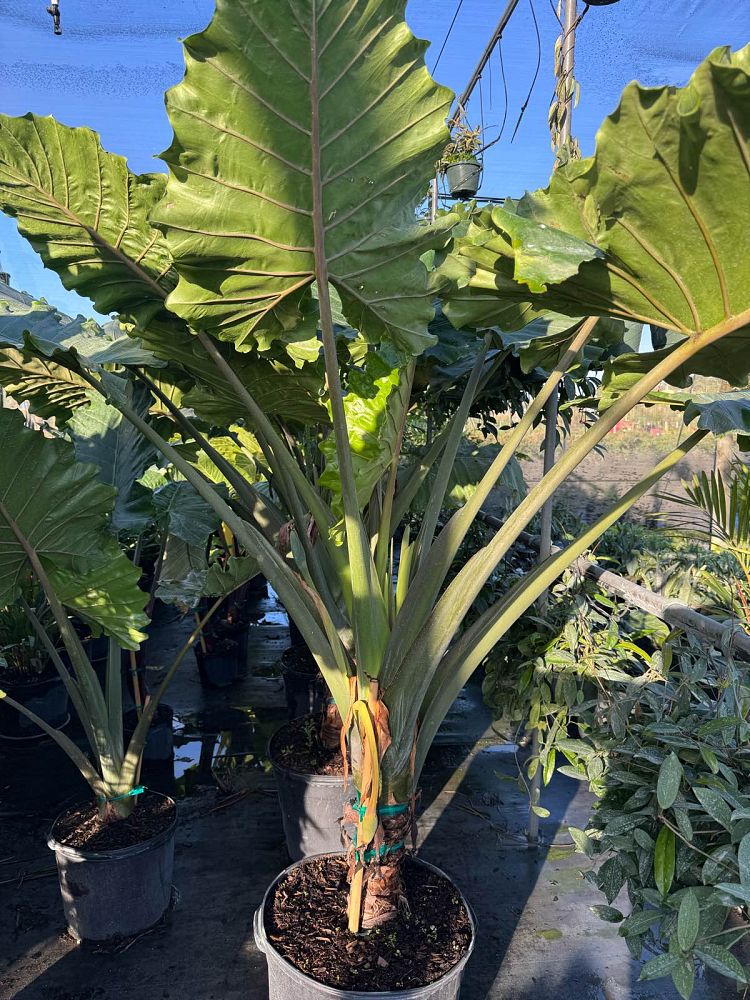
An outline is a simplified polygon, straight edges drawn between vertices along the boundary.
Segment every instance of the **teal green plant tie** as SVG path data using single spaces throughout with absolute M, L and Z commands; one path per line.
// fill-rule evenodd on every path
M 403 814 L 409 809 L 409 802 L 382 806 L 378 807 L 377 812 L 380 817 L 390 817 Z M 359 792 L 358 791 L 353 806 L 354 811 L 358 814 L 360 821 L 363 820 L 366 812 L 366 807 L 362 805 Z
M 116 802 L 131 797 L 135 797 L 146 792 L 146 787 L 141 785 L 134 788 L 127 792 L 117 796 L 111 797 L 100 795 L 97 797 L 97 801 L 101 803 L 108 802 Z
M 378 857 L 382 858 L 391 853 L 394 853 L 404 848 L 405 844 L 403 840 L 402 840 L 392 844 L 384 844 L 380 846 L 379 851 L 372 849 L 365 851 L 364 856 L 364 861 L 369 862 Z M 355 848 L 356 846 L 356 831 L 355 833 Z
M 405 847 L 405 842 L 401 840 L 391 844 L 382 844 L 377 851 L 373 849 L 365 851 L 363 860 L 367 863 L 373 860 L 377 857 L 382 858 L 389 854 L 397 852 Z M 379 816 L 388 818 L 406 813 L 409 808 L 410 802 L 379 806 L 377 810 Z M 358 791 L 353 806 L 354 811 L 358 814 L 360 821 L 364 819 L 366 807 L 362 805 L 359 792 Z M 357 848 L 357 832 L 355 828 L 353 835 L 353 847 Z

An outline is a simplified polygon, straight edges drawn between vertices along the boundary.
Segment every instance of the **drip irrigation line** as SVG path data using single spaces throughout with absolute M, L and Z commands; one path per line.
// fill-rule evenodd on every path
M 534 7 L 533 0 L 529 0 L 529 3 L 535 29 L 537 45 L 537 63 L 533 79 L 525 101 L 523 104 L 511 138 L 511 143 L 514 141 L 520 125 L 527 108 L 535 87 L 539 74 L 541 62 L 541 41 L 538 23 Z M 583 15 L 575 22 L 579 24 Z
M 435 62 L 430 73 L 434 74 L 439 64 L 454 27 L 463 4 L 464 0 L 458 0 L 458 3 L 447 31 Z

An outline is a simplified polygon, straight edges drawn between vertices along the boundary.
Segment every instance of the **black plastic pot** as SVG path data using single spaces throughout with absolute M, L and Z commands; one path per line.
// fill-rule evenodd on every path
M 132 936 L 157 924 L 168 908 L 171 898 L 175 832 L 177 820 L 176 810 L 174 820 L 167 829 L 141 844 L 110 851 L 85 851 L 60 844 L 54 835 L 59 818 L 53 824 L 47 844 L 55 853 L 63 905 L 69 933 L 78 941 L 104 941 L 113 938 Z
M 200 645 L 196 647 L 195 654 L 201 682 L 204 686 L 212 688 L 225 688 L 232 685 L 237 679 L 238 673 L 238 645 L 232 640 L 224 640 L 213 650 L 204 651 Z
M 68 707 L 68 695 L 61 678 L 56 673 L 53 677 L 7 687 L 8 694 L 38 716 L 50 726 L 57 729 L 62 728 L 70 719 Z M 44 738 L 46 734 L 33 722 L 0 699 L 0 738 L 10 740 L 34 740 Z
M 482 166 L 475 160 L 449 164 L 445 172 L 448 187 L 452 196 L 459 199 L 468 199 L 476 195 L 480 185 Z
M 283 666 L 282 671 L 289 720 L 312 714 L 317 714 L 323 711 L 327 702 L 328 694 L 326 686 L 321 675 L 296 670 Z
M 288 714 L 290 720 L 304 716 L 323 712 L 328 700 L 327 688 L 315 661 L 306 646 L 293 645 L 283 653 L 280 662 L 285 691 Z
M 40 739 L 0 740 L 0 798 L 5 803 L 13 803 L 13 808 L 21 812 L 51 815 L 66 802 L 80 800 L 90 793 L 89 786 L 82 777 L 77 767 L 51 737 Z M 71 725 L 64 727 L 65 735 L 70 735 Z
M 355 789 L 351 776 L 345 785 L 342 776 L 306 774 L 283 765 L 275 757 L 274 748 L 281 744 L 286 726 L 282 726 L 269 741 L 268 752 L 276 782 L 287 849 L 290 857 L 295 861 L 315 854 L 339 852 L 342 847 L 341 820 L 346 802 L 354 799 Z
M 269 887 L 260 906 L 254 915 L 254 936 L 257 947 L 266 955 L 268 970 L 269 1000 L 310 1000 L 338 998 L 342 1000 L 458 1000 L 463 974 L 474 947 L 476 934 L 476 927 L 473 913 L 461 894 L 461 900 L 468 913 L 472 929 L 472 940 L 467 952 L 452 969 L 439 979 L 425 986 L 404 990 L 369 992 L 342 990 L 322 984 L 302 972 L 280 955 L 268 938 L 264 921 L 266 904 L 277 883 L 301 863 L 297 862 L 280 874 Z M 440 869 L 419 859 L 417 863 L 445 878 L 448 878 Z
M 267 580 L 261 574 L 257 574 L 249 580 L 246 586 L 246 594 L 255 597 L 260 597 L 267 596 L 268 592 L 268 587 Z
M 289 618 L 288 623 L 288 627 L 291 643 L 293 647 L 302 647 L 307 650 L 307 645 L 302 634 L 292 619 Z
M 144 748 L 143 757 L 144 761 L 162 762 L 171 760 L 174 748 L 172 723 L 174 714 L 171 706 L 161 702 L 157 708 L 154 718 L 151 723 Z M 131 710 L 124 715 L 123 728 L 126 747 L 134 732 L 138 721 L 138 714 L 136 710 Z

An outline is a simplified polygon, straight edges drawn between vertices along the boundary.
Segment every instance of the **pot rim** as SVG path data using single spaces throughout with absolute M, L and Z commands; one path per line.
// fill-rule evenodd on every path
M 126 847 L 113 849 L 105 851 L 89 851 L 65 845 L 58 841 L 54 835 L 55 828 L 60 819 L 73 808 L 69 806 L 60 813 L 53 822 L 48 835 L 47 844 L 48 848 L 70 860 L 90 862 L 115 861 L 121 860 L 142 854 L 161 846 L 174 836 L 178 820 L 177 805 L 175 800 L 168 795 L 149 789 L 149 792 L 167 800 L 172 804 L 174 812 L 172 820 L 168 826 L 145 841 Z
M 311 783 L 331 784 L 337 782 L 341 784 L 344 792 L 352 785 L 352 778 L 351 769 L 346 783 L 343 775 L 321 775 L 298 770 L 282 763 L 276 759 L 272 751 L 272 745 L 275 738 L 282 730 L 297 720 L 288 720 L 276 729 L 269 739 L 266 748 L 266 752 L 271 762 L 273 768 L 278 770 L 295 779 L 299 779 L 305 783 Z
M 287 959 L 282 956 L 268 939 L 265 930 L 264 916 L 266 904 L 271 892 L 280 880 L 290 872 L 306 863 L 319 858 L 338 857 L 346 858 L 344 852 L 331 852 L 323 854 L 312 855 L 293 863 L 276 876 L 265 892 L 261 903 L 254 915 L 254 925 L 257 946 L 265 953 L 267 949 L 272 951 L 274 958 L 290 970 L 294 975 L 315 986 L 316 992 L 324 992 L 331 997 L 347 998 L 353 996 L 360 997 L 364 991 L 346 990 L 324 984 L 303 972 Z M 429 1000 L 429 994 L 423 992 L 430 988 L 437 989 L 447 978 L 461 973 L 472 955 L 476 941 L 476 921 L 474 913 L 460 889 L 451 877 L 437 866 L 410 853 L 413 860 L 447 879 L 455 888 L 468 915 L 471 928 L 471 939 L 467 951 L 456 964 L 439 978 L 428 984 L 403 990 L 377 991 L 367 991 L 367 995 L 374 1000 L 387 1000 L 391 998 L 398 1000 Z M 258 937 L 258 931 L 262 931 L 265 947 L 261 947 Z
M 11 683 L 3 682 L 3 686 L 9 691 L 24 689 L 31 689 L 48 685 L 58 684 L 64 686 L 63 680 L 50 660 L 50 665 L 51 673 L 47 676 L 37 676 L 36 680 L 23 681 L 14 685 Z
M 38 727 L 38 732 L 19 736 L 15 736 L 0 732 L 0 742 L 6 741 L 10 743 L 18 744 L 21 748 L 29 748 L 33 745 L 39 744 L 44 740 L 51 740 L 54 744 L 54 739 L 47 733 Z M 61 732 L 68 726 L 71 721 L 71 713 L 67 712 L 64 720 L 60 725 L 53 727 L 57 732 Z
M 483 162 L 476 160 L 462 160 L 447 165 L 445 169 L 445 177 L 447 178 L 453 168 L 470 168 L 478 173 L 481 178 L 483 171 Z

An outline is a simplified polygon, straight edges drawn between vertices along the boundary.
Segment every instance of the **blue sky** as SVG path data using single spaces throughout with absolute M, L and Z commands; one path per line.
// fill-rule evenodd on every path
M 67 125 L 88 125 L 99 132 L 105 148 L 127 156 L 132 169 L 139 172 L 164 169 L 154 155 L 168 146 L 171 135 L 163 104 L 163 91 L 181 78 L 183 65 L 179 38 L 205 26 L 214 10 L 212 0 L 61 0 L 64 34 L 55 38 L 46 8 L 48 0 L 0 0 L 0 112 L 51 114 Z M 750 40 L 750 0 L 728 4 L 720 0 L 622 0 L 611 7 L 591 7 L 578 32 L 576 75 L 581 84 L 581 101 L 574 118 L 574 130 L 585 156 L 593 151 L 597 125 L 615 108 L 621 90 L 632 78 L 650 86 L 685 83 L 695 65 L 719 44 L 741 47 Z M 503 139 L 487 154 L 482 194 L 494 196 L 516 195 L 547 183 L 552 161 L 546 118 L 553 87 L 553 46 L 559 30 L 550 0 L 521 0 L 503 38 L 502 51 L 508 90 L 508 113 Z M 469 77 L 504 6 L 506 0 L 465 0 L 435 76 L 441 82 L 460 92 Z M 47 299 L 69 313 L 96 315 L 86 301 L 64 290 L 55 274 L 45 269 L 17 233 L 13 221 L 0 217 L 0 257 L 15 286 Z M 415 33 L 433 42 L 426 59 L 431 69 L 459 0 L 409 0 L 406 17 Z M 484 120 L 488 138 L 494 138 L 504 115 L 504 95 L 497 52 L 485 73 L 480 94 L 477 89 L 468 109 L 473 122 Z M 537 83 L 514 143 L 509 141 L 535 71 L 537 51 L 532 2 L 541 34 L 541 66 Z

